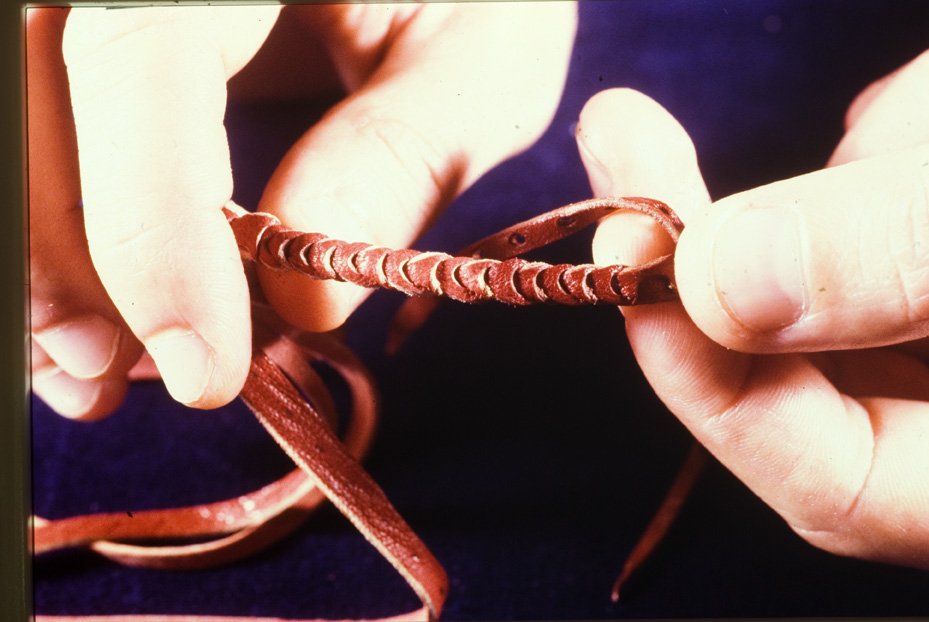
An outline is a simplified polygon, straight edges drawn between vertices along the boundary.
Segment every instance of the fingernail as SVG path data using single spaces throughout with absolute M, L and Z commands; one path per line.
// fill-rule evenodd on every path
M 59 414 L 65 417 L 79 419 L 88 412 L 95 403 L 103 387 L 101 383 L 83 381 L 72 377 L 59 369 L 52 373 L 43 373 L 40 379 L 35 377 L 34 381 L 40 391 L 41 398 L 54 410 Z
M 35 334 L 34 338 L 55 361 L 57 365 L 71 376 L 78 379 L 92 379 L 100 376 L 109 368 L 117 353 L 121 336 L 119 329 L 111 322 L 100 316 L 92 315 L 63 323 Z
M 577 133 L 577 140 L 579 153 L 586 169 L 591 187 L 596 195 L 610 195 L 612 191 L 613 183 L 612 177 L 609 170 L 591 148 L 583 130 L 579 127 Z
M 754 332 L 770 332 L 793 324 L 803 316 L 808 301 L 804 266 L 805 242 L 801 216 L 790 208 L 766 207 L 737 212 L 723 223 L 717 232 L 714 245 L 713 266 L 717 295 L 732 318 Z
M 157 334 L 147 340 L 145 344 L 157 367 L 169 392 L 174 399 L 185 404 L 192 404 L 198 401 L 205 393 L 215 369 L 215 361 L 212 348 L 191 329 L 172 328 Z

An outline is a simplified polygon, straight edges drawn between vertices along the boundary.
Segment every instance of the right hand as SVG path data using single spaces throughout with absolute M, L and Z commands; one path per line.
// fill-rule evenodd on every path
M 838 554 L 929 569 L 929 369 L 925 337 L 929 336 L 929 105 L 929 54 L 867 91 L 850 110 L 847 133 L 826 169 L 727 197 L 711 204 L 699 173 L 693 147 L 682 128 L 663 109 L 640 95 L 624 93 L 601 94 L 589 103 L 582 116 L 582 150 L 596 193 L 643 194 L 668 201 L 687 223 L 675 253 L 676 278 L 683 302 L 631 308 L 625 311 L 627 335 L 638 362 L 661 400 L 714 455 L 811 544 Z M 637 263 L 666 252 L 666 242 L 650 227 L 618 214 L 596 233 L 595 254 L 601 260 Z

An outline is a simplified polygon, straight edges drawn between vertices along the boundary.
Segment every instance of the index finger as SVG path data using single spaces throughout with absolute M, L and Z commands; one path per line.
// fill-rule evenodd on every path
M 754 189 L 719 200 L 710 214 L 690 224 L 681 237 L 676 256 L 676 274 L 682 301 L 697 325 L 717 342 L 740 351 L 765 353 L 822 351 L 881 346 L 929 336 L 929 194 L 929 146 L 923 146 L 841 165 Z
M 340 66 L 361 63 L 348 73 L 350 85 L 359 87 L 315 125 L 294 145 L 273 175 L 262 198 L 260 209 L 273 213 L 293 229 L 322 232 L 337 239 L 362 241 L 395 248 L 407 246 L 422 234 L 447 204 L 496 163 L 529 146 L 542 132 L 554 114 L 566 74 L 576 19 L 573 3 L 549 2 L 536 5 L 520 3 L 482 3 L 403 5 L 343 5 L 307 7 L 305 17 L 325 18 L 323 36 Z M 309 330 L 329 330 L 341 324 L 355 308 L 366 291 L 343 283 L 312 281 L 293 274 L 259 270 L 263 290 L 278 313 L 293 324 Z M 369 49 L 379 51 L 373 63 Z

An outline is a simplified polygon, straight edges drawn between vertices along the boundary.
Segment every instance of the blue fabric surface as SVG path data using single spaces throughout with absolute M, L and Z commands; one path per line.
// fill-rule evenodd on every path
M 654 396 L 628 353 L 620 316 L 614 309 L 507 308 L 446 303 L 395 358 L 381 354 L 388 319 L 402 297 L 385 292 L 376 294 L 348 323 L 348 341 L 372 368 L 383 394 L 384 420 L 367 469 L 447 569 L 452 582 L 444 619 L 572 619 L 806 616 L 929 616 L 929 573 L 839 558 L 809 547 L 729 473 L 715 463 L 706 471 L 670 535 L 618 604 L 610 603 L 609 587 L 684 457 L 690 437 Z M 929 4 L 913 0 L 881 3 L 868 0 L 642 1 L 581 3 L 578 40 L 563 101 L 551 128 L 533 149 L 490 172 L 452 206 L 417 248 L 451 251 L 514 222 L 591 195 L 572 135 L 583 102 L 601 89 L 625 85 L 644 91 L 672 111 L 693 136 L 711 193 L 716 197 L 821 167 L 841 135 L 844 109 L 861 88 L 929 47 Z M 116 415 L 94 424 L 69 423 L 34 401 L 34 501 L 36 513 L 53 518 L 94 511 L 124 511 L 215 501 L 254 490 L 292 466 L 241 403 L 210 413 L 178 408 L 158 384 L 139 384 Z M 414 609 L 419 603 L 400 578 L 335 510 L 327 507 L 298 533 L 252 558 L 213 570 L 172 572 L 124 568 L 88 553 L 63 552 L 35 561 L 35 610 L 43 614 L 164 613 L 279 616 L 284 618 L 378 616 Z M 228 116 L 238 201 L 253 206 L 276 161 L 307 123 L 308 112 L 289 108 L 271 114 L 248 106 L 232 106 Z M 589 234 L 553 248 L 557 260 L 589 260 Z

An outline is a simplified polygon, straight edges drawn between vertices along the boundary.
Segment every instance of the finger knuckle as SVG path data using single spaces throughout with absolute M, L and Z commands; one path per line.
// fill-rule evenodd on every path
M 929 322 L 929 166 L 922 164 L 923 171 L 917 170 L 917 191 L 905 207 L 907 214 L 899 235 L 900 243 L 893 245 L 889 253 L 894 265 L 895 274 L 898 281 L 907 321 L 918 324 Z
M 428 136 L 412 124 L 388 115 L 371 114 L 355 126 L 355 130 L 363 143 L 372 145 L 383 154 L 382 166 L 377 174 L 376 187 L 386 188 L 398 213 L 409 219 L 412 224 L 422 221 L 425 211 L 450 198 L 449 194 L 458 191 L 463 171 L 456 158 L 446 156 L 447 150 L 439 147 L 440 138 Z

